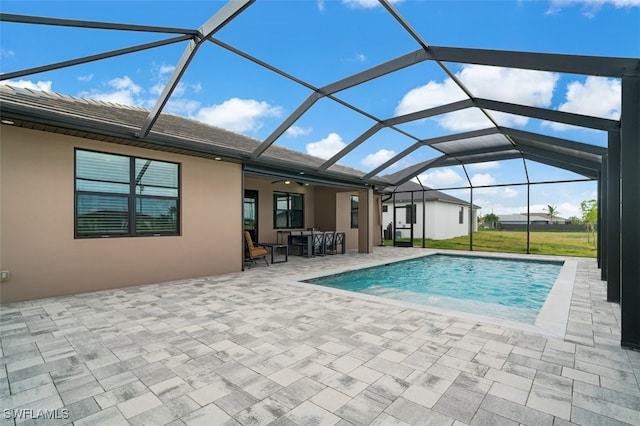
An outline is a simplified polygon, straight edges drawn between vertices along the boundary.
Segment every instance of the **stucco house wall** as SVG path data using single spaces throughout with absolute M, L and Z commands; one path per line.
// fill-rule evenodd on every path
M 425 201 L 426 229 L 426 237 L 433 239 L 447 239 L 469 234 L 469 206 L 438 201 Z M 423 205 L 421 200 L 416 200 L 416 221 L 413 225 L 414 238 L 421 238 L 423 234 Z M 397 210 L 395 227 L 410 227 L 406 222 L 405 208 L 410 202 L 396 202 L 396 207 L 403 207 Z M 387 211 L 383 213 L 383 225 L 386 227 L 389 223 L 393 223 L 393 203 L 385 203 L 387 206 Z M 473 231 L 477 231 L 477 210 L 473 209 Z M 399 230 L 401 237 L 406 238 L 410 237 L 410 229 Z M 463 209 L 463 223 L 459 224 L 459 215 L 460 209 Z
M 272 183 L 275 179 L 267 179 L 246 175 L 244 184 L 246 190 L 254 190 L 258 191 L 258 242 L 276 242 L 278 237 L 277 231 L 273 226 L 273 191 L 304 194 L 304 227 L 311 227 L 315 220 L 314 204 L 315 196 L 315 187 L 311 186 L 302 186 L 295 184 L 286 184 L 283 182 Z
M 238 271 L 242 269 L 242 170 L 241 165 L 115 144 L 2 125 L 0 147 L 0 269 L 10 271 L 10 279 L 0 284 L 0 303 L 8 302 L 195 277 Z M 181 236 L 91 238 L 74 239 L 74 148 L 81 148 L 109 153 L 137 156 L 181 164 Z

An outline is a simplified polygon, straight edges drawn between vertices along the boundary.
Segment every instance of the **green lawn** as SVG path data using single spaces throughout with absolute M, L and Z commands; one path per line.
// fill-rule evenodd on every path
M 530 233 L 530 253 L 535 254 L 562 255 L 586 257 L 596 257 L 596 250 L 594 242 L 594 237 L 586 232 L 550 232 L 536 231 Z M 482 230 L 473 233 L 473 249 L 480 251 L 490 251 L 520 253 L 526 253 L 527 241 L 527 233 L 523 231 Z M 465 236 L 444 240 L 437 240 L 427 239 L 425 247 L 434 248 L 469 250 L 469 237 Z M 414 239 L 414 246 L 422 247 L 422 239 Z M 392 241 L 387 240 L 384 245 L 391 245 Z

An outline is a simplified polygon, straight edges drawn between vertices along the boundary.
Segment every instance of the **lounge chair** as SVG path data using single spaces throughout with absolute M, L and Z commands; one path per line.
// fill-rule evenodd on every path
M 254 245 L 251 235 L 248 231 L 244 231 L 245 249 L 245 260 L 249 259 L 250 265 L 257 265 L 256 260 L 261 258 L 265 260 L 266 265 L 269 266 L 267 258 L 268 251 L 267 248 L 258 244 Z

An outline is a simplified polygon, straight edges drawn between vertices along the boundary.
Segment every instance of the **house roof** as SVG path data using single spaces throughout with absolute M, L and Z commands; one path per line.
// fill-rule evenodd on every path
M 142 108 L 122 105 L 5 85 L 0 85 L 0 110 L 3 119 L 10 119 L 16 126 L 96 140 L 211 158 L 222 157 L 227 160 L 244 162 L 257 173 L 270 174 L 270 169 L 274 176 L 285 176 L 289 174 L 299 180 L 318 181 L 329 183 L 339 183 L 363 186 L 362 171 L 339 165 L 321 174 L 315 170 L 323 163 L 323 159 L 275 145 L 260 158 L 251 160 L 251 153 L 261 144 L 259 140 L 174 114 L 160 113 L 150 134 L 142 139 L 136 134 L 150 111 Z M 373 181 L 386 186 L 386 180 Z
M 395 202 L 410 202 L 412 199 L 412 192 L 414 202 L 421 201 L 423 196 L 422 194 L 424 190 L 424 199 L 426 202 L 431 201 L 437 201 L 454 204 L 468 206 L 469 202 L 434 189 L 424 186 L 412 181 L 408 181 L 396 187 L 388 187 L 383 190 L 382 193 L 390 196 L 395 193 Z M 386 203 L 393 203 L 393 198 L 390 197 Z M 481 207 L 474 204 L 474 209 L 480 209 Z

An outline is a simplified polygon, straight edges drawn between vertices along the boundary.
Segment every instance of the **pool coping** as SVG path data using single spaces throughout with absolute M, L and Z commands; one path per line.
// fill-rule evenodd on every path
M 289 284 L 356 298 L 371 301 L 388 304 L 399 307 L 452 316 L 471 321 L 487 323 L 542 335 L 549 337 L 557 337 L 564 338 L 566 333 L 570 308 L 577 271 L 578 260 L 570 257 L 490 252 L 462 252 L 458 250 L 448 250 L 434 249 L 426 253 L 422 251 L 398 257 L 392 261 L 386 260 L 377 260 L 353 266 L 330 268 L 310 274 L 290 275 L 287 280 Z M 436 254 L 441 254 L 476 257 L 486 257 L 519 260 L 536 261 L 548 261 L 563 262 L 562 267 L 538 315 L 534 324 L 530 324 L 483 315 L 470 313 L 421 304 L 397 300 L 384 297 L 303 282 L 306 280 L 388 264 Z

